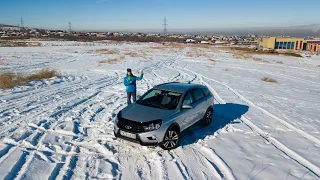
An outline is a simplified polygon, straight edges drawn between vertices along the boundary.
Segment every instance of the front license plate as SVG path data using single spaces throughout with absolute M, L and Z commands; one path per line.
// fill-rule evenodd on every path
M 126 132 L 120 130 L 120 135 L 123 135 L 121 136 L 127 137 L 132 139 L 136 139 L 136 134 L 134 134 Z

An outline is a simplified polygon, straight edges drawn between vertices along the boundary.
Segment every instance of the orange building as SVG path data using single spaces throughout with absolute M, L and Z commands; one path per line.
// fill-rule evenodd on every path
M 319 52 L 320 54 L 320 40 L 306 40 L 307 42 L 307 49 L 308 51 Z

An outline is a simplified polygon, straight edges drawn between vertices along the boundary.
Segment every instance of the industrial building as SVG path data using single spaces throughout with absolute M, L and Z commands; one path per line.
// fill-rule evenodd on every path
M 274 37 L 267 37 L 269 38 L 264 38 L 259 42 L 259 46 L 264 48 L 275 49 L 284 49 L 301 50 L 305 50 L 309 51 L 320 52 L 320 40 L 306 40 L 303 38 L 292 38 Z

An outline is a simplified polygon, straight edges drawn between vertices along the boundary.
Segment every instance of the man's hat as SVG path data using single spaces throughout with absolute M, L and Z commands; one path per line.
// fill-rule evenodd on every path
M 129 68 L 128 67 L 127 72 L 131 72 L 131 69 Z

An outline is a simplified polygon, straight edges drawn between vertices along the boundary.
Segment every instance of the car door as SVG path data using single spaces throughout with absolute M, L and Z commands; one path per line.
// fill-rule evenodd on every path
M 194 121 L 197 115 L 194 109 L 181 109 L 181 122 L 179 123 L 181 130 L 182 131 L 189 127 L 190 122 Z M 190 91 L 186 93 L 182 102 L 182 106 L 185 105 L 191 105 L 193 108 L 193 102 L 194 102 L 193 98 L 192 91 Z
M 205 88 L 201 88 L 201 89 L 203 92 L 205 96 L 204 100 L 205 98 L 205 104 L 204 109 L 205 107 L 206 111 L 209 106 L 213 106 L 212 95 L 208 88 L 204 87 Z
M 194 110 L 196 114 L 195 119 L 189 124 L 191 125 L 195 123 L 201 119 L 203 118 L 207 108 L 206 105 L 206 101 L 205 96 L 202 90 L 198 88 L 192 91 L 193 98 L 194 100 L 193 104 Z

